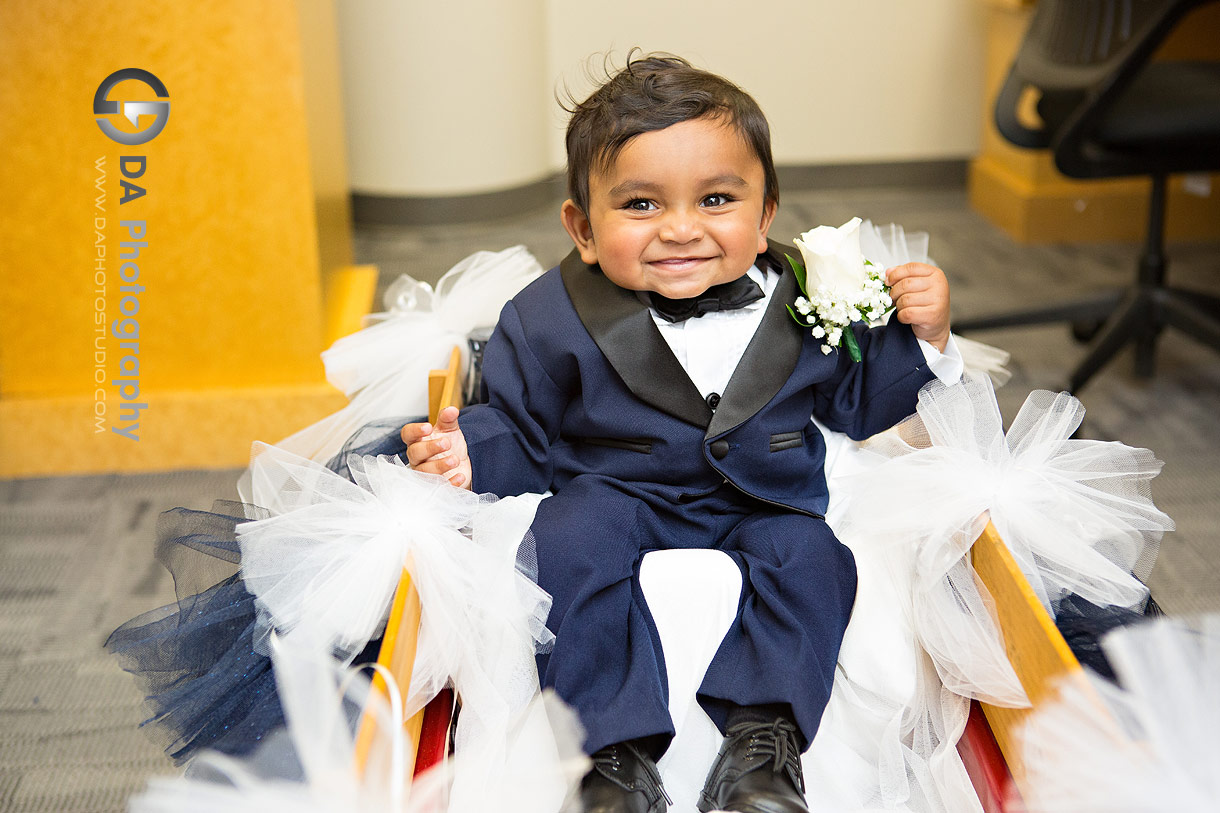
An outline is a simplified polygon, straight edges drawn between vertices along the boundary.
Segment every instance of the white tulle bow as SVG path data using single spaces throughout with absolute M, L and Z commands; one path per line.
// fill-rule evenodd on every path
M 840 534 L 888 546 L 887 553 L 916 576 L 908 604 L 922 645 L 934 661 L 947 689 L 1002 705 L 1023 705 L 1025 701 L 966 554 L 990 517 L 1047 609 L 1070 591 L 1097 605 L 1134 606 L 1148 596 L 1145 586 L 1130 574 L 1149 568 L 1162 532 L 1173 527 L 1172 521 L 1150 502 L 1148 482 L 1162 467 L 1149 451 L 1116 443 L 1070 439 L 1084 415 L 1079 401 L 1065 393 L 1032 392 L 1006 435 L 990 381 L 979 375 L 952 387 L 933 381 L 920 394 L 917 415 L 872 444 L 872 449 L 892 458 L 852 484 L 853 496 Z
M 257 445 L 250 469 L 254 500 L 270 512 L 270 517 L 238 526 L 243 578 L 266 624 L 291 641 L 351 659 L 384 624 L 396 585 L 405 566 L 419 593 L 422 611 L 418 647 L 404 706 L 409 717 L 451 681 L 464 701 L 456 742 L 474 752 L 490 748 L 493 764 L 503 763 L 503 733 L 538 690 L 534 654 L 550 645 L 552 635 L 545 627 L 550 597 L 516 568 L 520 544 L 530 545 L 527 531 L 537 500 L 481 496 L 450 486 L 444 478 L 412 471 L 396 459 L 368 457 L 350 459 L 355 484 L 313 462 L 271 446 Z
M 369 317 L 370 327 L 340 339 L 322 355 L 328 381 L 350 397 L 350 405 L 276 444 L 296 454 L 324 463 L 338 452 L 344 442 L 362 426 L 377 419 L 426 415 L 428 411 L 426 382 L 428 370 L 446 367 L 451 349 L 457 344 L 466 353 L 468 335 L 475 329 L 494 326 L 504 304 L 544 270 L 524 245 L 497 252 L 479 251 L 461 261 L 441 277 L 434 292 L 430 285 L 403 274 L 385 293 L 386 312 Z
M 1065 683 L 1059 697 L 1030 716 L 1020 738 L 1027 779 L 1025 809 L 1034 813 L 1210 813 L 1220 807 L 1220 614 L 1193 619 L 1163 619 L 1109 633 L 1102 644 L 1119 680 L 1120 689 L 1091 674 L 1092 695 L 1081 684 Z
M 158 813 L 226 810 L 230 813 L 278 811 L 306 812 L 344 810 L 405 811 L 410 767 L 413 761 L 401 725 L 401 698 L 394 678 L 386 673 L 386 696 L 371 691 L 368 679 L 356 668 L 345 668 L 326 653 L 271 635 L 267 644 L 287 725 L 267 736 L 250 756 L 240 759 L 205 750 L 192 761 L 185 777 L 154 777 L 146 790 L 130 800 L 130 810 L 140 813 Z M 354 751 L 356 725 L 363 719 L 375 724 L 365 771 L 359 770 Z
M 900 225 L 891 223 L 883 226 L 876 225 L 870 220 L 864 220 L 861 225 L 859 239 L 861 252 L 866 259 L 883 269 L 910 262 L 930 263 L 929 251 L 930 237 L 927 232 L 908 232 Z
M 929 257 L 930 235 L 926 232 L 908 232 L 899 224 L 876 225 L 870 220 L 863 220 L 860 231 L 860 242 L 861 254 L 874 264 L 885 268 L 912 262 L 936 264 Z M 1012 377 L 1006 366 L 1011 354 L 998 348 L 960 336 L 955 336 L 955 341 L 967 371 L 988 375 L 997 386 L 1002 386 Z M 889 311 L 881 321 L 887 321 L 894 311 Z
M 462 753 L 411 781 L 413 760 L 403 733 L 401 699 L 393 677 L 385 673 L 388 704 L 357 669 L 345 669 L 325 654 L 272 636 L 269 647 L 287 726 L 266 739 L 250 757 L 239 760 L 209 751 L 199 754 L 185 777 L 157 777 L 129 803 L 134 813 L 269 813 L 330 813 L 347 810 L 375 813 L 484 813 L 489 810 L 528 813 L 554 811 L 587 769 L 588 761 L 579 747 L 584 736 L 574 715 L 550 692 L 537 697 L 505 727 L 508 764 L 490 765 L 475 762 L 479 753 Z M 357 758 L 358 725 L 375 724 L 362 761 Z

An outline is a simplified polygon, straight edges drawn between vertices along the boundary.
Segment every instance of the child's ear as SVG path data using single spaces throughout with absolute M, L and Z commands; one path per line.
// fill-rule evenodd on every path
M 757 253 L 763 253 L 767 251 L 767 238 L 769 229 L 777 209 L 777 202 L 773 200 L 768 200 L 764 202 L 764 209 L 760 225 Z
M 589 265 L 594 265 L 598 264 L 597 253 L 590 221 L 587 216 L 573 200 L 569 199 L 562 204 L 561 211 L 561 220 L 565 229 L 572 239 L 584 262 Z

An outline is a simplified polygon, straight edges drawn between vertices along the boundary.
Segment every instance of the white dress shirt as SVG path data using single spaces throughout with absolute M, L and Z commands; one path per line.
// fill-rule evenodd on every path
M 751 267 L 746 274 L 762 288 L 764 297 L 741 308 L 727 311 L 712 312 L 675 323 L 667 321 L 650 307 L 650 313 L 662 336 L 696 387 L 705 398 L 712 393 L 722 394 L 760 324 L 779 278 L 777 274 L 760 271 L 757 267 Z M 960 353 L 951 333 L 943 354 L 925 340 L 917 340 L 932 372 L 944 383 L 953 384 L 961 378 L 964 368 Z

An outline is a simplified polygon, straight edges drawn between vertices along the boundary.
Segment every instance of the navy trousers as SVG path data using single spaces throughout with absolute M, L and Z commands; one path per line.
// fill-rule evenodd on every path
M 728 711 L 735 705 L 790 704 L 805 748 L 814 736 L 830 694 L 839 649 L 855 597 L 856 574 L 853 556 L 834 536 L 824 520 L 777 509 L 747 497 L 726 486 L 678 505 L 597 475 L 581 475 L 540 504 L 532 529 L 537 544 L 539 583 L 554 598 L 547 626 L 557 635 L 553 651 L 538 658 L 541 681 L 577 711 L 588 735 L 584 746 L 589 753 L 627 739 L 646 738 L 657 756 L 664 751 L 675 733 L 668 712 L 667 676 L 658 633 L 640 589 L 639 572 L 642 555 L 655 549 L 713 548 L 727 553 L 742 571 L 743 587 L 738 612 L 703 679 L 697 699 L 723 733 Z

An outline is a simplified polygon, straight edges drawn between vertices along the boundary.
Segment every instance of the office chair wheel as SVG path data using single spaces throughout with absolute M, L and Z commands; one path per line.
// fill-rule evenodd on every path
M 1088 343 L 1094 338 L 1105 324 L 1105 319 L 1084 319 L 1073 321 L 1070 326 L 1072 337 L 1079 343 Z

